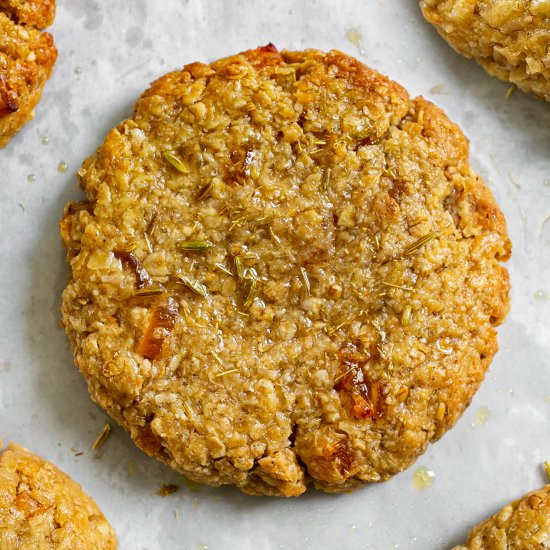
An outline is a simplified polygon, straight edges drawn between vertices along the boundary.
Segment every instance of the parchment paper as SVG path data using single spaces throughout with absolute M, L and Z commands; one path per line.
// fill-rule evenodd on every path
M 507 502 L 545 483 L 542 461 L 550 459 L 550 248 L 550 126 L 550 105 L 518 92 L 506 99 L 508 85 L 489 77 L 475 63 L 457 56 L 422 19 L 416 0 L 225 1 L 221 0 L 58 0 L 58 15 L 52 30 L 60 53 L 53 77 L 48 83 L 34 120 L 0 153 L 0 436 L 27 446 L 64 469 L 94 497 L 118 533 L 121 549 L 292 549 L 345 548 L 445 550 L 464 539 L 471 526 Z M 470 138 L 473 167 L 488 181 L 506 216 L 514 246 L 513 259 L 508 265 L 512 282 L 512 310 L 500 333 L 500 350 L 480 391 L 458 425 L 427 451 L 412 468 L 388 482 L 364 488 L 350 495 L 327 495 L 314 491 L 293 500 L 248 497 L 231 488 L 199 488 L 184 483 L 176 473 L 137 450 L 125 432 L 117 427 L 99 452 L 89 448 L 108 418 L 92 401 L 72 360 L 60 321 L 60 296 L 68 275 L 57 225 L 66 201 L 81 198 L 74 175 L 84 158 L 93 152 L 109 129 L 130 113 L 134 102 L 151 81 L 168 71 L 195 60 L 208 61 L 269 42 L 287 49 L 315 48 L 344 50 L 395 79 L 413 95 L 422 94 L 444 108 Z M 432 487 L 419 492 L 411 482 L 417 467 L 426 467 L 435 475 Z M 181 490 L 164 498 L 155 494 L 163 483 L 178 483 Z M 65 172 L 57 170 L 60 162 L 69 165 Z

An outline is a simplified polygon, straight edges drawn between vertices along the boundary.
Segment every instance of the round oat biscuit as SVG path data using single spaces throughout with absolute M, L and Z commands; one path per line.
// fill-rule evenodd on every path
M 524 91 L 532 93 L 550 102 L 550 0 L 421 0 L 420 5 L 426 19 L 435 26 L 441 36 L 459 53 L 469 58 L 474 58 L 491 75 L 514 84 Z
M 117 548 L 114 532 L 93 500 L 83 491 L 82 487 L 54 466 L 19 446 L 12 444 L 0 455 L 0 549 L 5 550 L 46 550 L 50 549 L 83 550 L 113 550 Z
M 208 64 L 194 63 L 158 79 L 138 101 L 133 116 L 117 126 L 78 173 L 88 201 L 68 205 L 60 225 L 73 275 L 63 295 L 63 320 L 77 364 L 88 383 L 92 397 L 128 430 L 139 447 L 198 482 L 236 485 L 247 493 L 293 496 L 303 492 L 310 477 L 323 490 L 335 492 L 386 479 L 409 466 L 424 449 L 456 422 L 478 387 L 497 348 L 495 327 L 508 312 L 508 275 L 499 262 L 509 257 L 510 246 L 503 217 L 486 186 L 468 165 L 468 141 L 442 111 L 422 98 L 410 99 L 402 87 L 340 52 L 279 52 L 271 45 Z
M 467 543 L 456 547 L 452 550 L 491 550 L 495 549 L 522 550 L 542 550 L 550 548 L 550 484 L 526 495 L 520 499 L 506 506 L 494 515 L 477 526 L 470 532 Z

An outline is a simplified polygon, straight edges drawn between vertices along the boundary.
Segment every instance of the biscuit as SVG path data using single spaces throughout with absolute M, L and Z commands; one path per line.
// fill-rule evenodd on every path
M 452 550 L 480 550 L 505 549 L 541 549 L 550 548 L 550 484 L 541 489 L 530 493 L 518 500 L 508 505 L 473 529 L 469 535 L 466 545 L 457 546 Z
M 217 485 L 234 484 L 247 493 L 292 496 L 302 494 L 310 478 L 324 491 L 345 491 L 366 483 L 384 480 L 405 468 L 456 422 L 479 386 L 497 348 L 495 327 L 508 311 L 508 275 L 500 264 L 511 252 L 504 219 L 487 187 L 468 165 L 468 141 L 442 111 L 422 98 L 410 99 L 402 87 L 341 52 L 279 52 L 271 45 L 208 64 L 194 63 L 160 78 L 138 99 L 133 116 L 118 125 L 77 173 L 88 200 L 67 206 L 60 226 L 73 276 L 63 294 L 63 321 L 78 368 L 86 379 L 93 399 L 126 429 L 140 448 L 196 481 Z
M 25 449 L 12 443 L 0 456 L 0 549 L 5 550 L 43 550 L 63 548 L 74 550 L 116 550 L 116 539 L 112 529 L 93 500 L 84 492 L 80 486 L 53 465 L 34 455 Z
M 550 1 L 514 0 L 421 0 L 420 5 L 425 18 L 434 25 L 441 36 L 459 53 L 469 58 L 473 58 L 491 75 L 514 84 L 524 91 L 532 93 L 550 102 Z
M 0 147 L 5 146 L 13 135 L 27 122 L 33 117 L 35 107 L 41 97 L 43 86 L 50 76 L 57 57 L 57 52 L 51 35 L 28 25 L 20 25 L 10 19 L 8 15 L 26 17 L 28 22 L 34 21 L 41 24 L 46 22 L 43 15 L 30 10 L 24 10 L 25 5 L 14 2 L 8 2 L 12 8 L 6 10 L 2 0 L 0 0 Z

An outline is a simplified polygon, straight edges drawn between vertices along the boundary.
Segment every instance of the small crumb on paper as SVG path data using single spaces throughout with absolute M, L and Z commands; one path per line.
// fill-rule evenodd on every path
M 179 489 L 179 485 L 173 484 L 163 484 L 157 493 L 159 496 L 164 497 L 172 494 L 178 491 Z

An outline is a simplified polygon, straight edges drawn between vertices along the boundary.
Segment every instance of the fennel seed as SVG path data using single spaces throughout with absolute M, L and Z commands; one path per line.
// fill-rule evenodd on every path
M 177 276 L 180 282 L 187 288 L 196 294 L 201 296 L 208 299 L 208 294 L 205 286 L 195 280 L 191 278 L 186 275 L 181 274 Z
M 424 246 L 429 242 L 435 238 L 435 234 L 431 233 L 420 238 L 414 243 L 404 250 L 403 255 L 407 256 L 412 254 Z
M 240 257 L 236 255 L 233 259 L 234 263 L 235 273 L 238 279 L 242 281 L 243 275 L 243 270 L 242 261 Z
M 306 290 L 307 295 L 310 296 L 311 287 L 310 286 L 310 282 L 306 269 L 302 266 L 300 269 Z
M 325 192 L 329 192 L 330 188 L 331 178 L 331 168 L 327 168 L 324 179 L 324 186 Z
M 221 271 L 226 274 L 230 276 L 233 276 L 233 273 L 226 267 L 223 264 L 217 263 L 214 265 Z
M 401 321 L 402 326 L 409 326 L 412 321 L 413 314 L 411 305 L 405 305 L 402 312 Z
M 209 241 L 181 241 L 176 244 L 177 248 L 183 251 L 191 251 L 202 252 L 207 250 L 212 247 L 212 243 Z
M 190 172 L 189 170 L 180 158 L 168 151 L 164 151 L 163 156 L 175 169 L 181 173 L 185 174 L 189 174 Z

